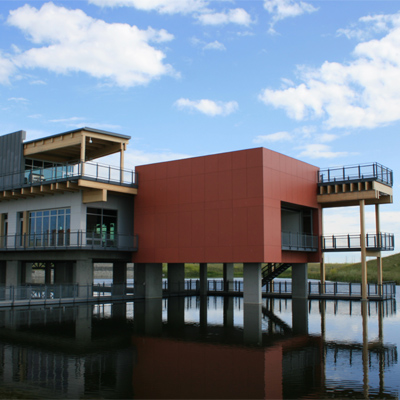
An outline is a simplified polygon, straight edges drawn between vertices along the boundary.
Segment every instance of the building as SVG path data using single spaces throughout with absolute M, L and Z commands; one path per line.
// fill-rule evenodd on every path
M 94 262 L 111 262 L 114 266 L 114 284 L 120 284 L 123 292 L 126 280 L 126 262 L 135 262 L 135 296 L 145 298 L 162 298 L 162 263 L 168 263 L 168 287 L 171 294 L 181 292 L 184 284 L 184 263 L 198 263 L 200 271 L 200 293 L 206 293 L 207 263 L 223 263 L 227 291 L 233 279 L 233 263 L 244 263 L 244 301 L 249 304 L 261 304 L 261 287 L 287 268 L 292 267 L 293 297 L 307 298 L 307 262 L 321 262 L 321 275 L 324 280 L 323 251 L 360 250 L 365 261 L 368 255 L 376 256 L 381 266 L 381 250 L 393 249 L 393 235 L 381 235 L 379 223 L 379 204 L 392 203 L 393 172 L 377 163 L 360 166 L 325 170 L 264 148 L 258 148 L 141 166 L 132 171 L 124 170 L 124 153 L 130 137 L 88 128 L 83 128 L 27 142 L 23 130 L 0 137 L 0 283 L 6 286 L 22 285 L 30 282 L 32 265 L 43 265 L 46 270 L 46 283 L 79 285 L 81 296 L 91 290 Z M 344 246 L 340 237 L 323 238 L 322 210 L 326 207 L 348 206 L 360 204 L 361 234 L 354 238 L 345 235 Z M 365 233 L 364 208 L 365 204 L 376 204 L 377 232 L 367 237 Z M 95 159 L 120 152 L 120 166 L 115 168 L 98 164 Z

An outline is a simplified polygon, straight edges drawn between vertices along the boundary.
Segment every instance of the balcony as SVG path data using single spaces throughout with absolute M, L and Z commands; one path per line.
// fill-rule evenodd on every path
M 135 171 L 123 169 L 116 167 L 89 162 L 79 162 L 71 164 L 54 164 L 46 168 L 31 169 L 8 175 L 4 175 L 0 176 L 0 190 L 11 190 L 21 188 L 66 181 L 75 181 L 82 179 L 109 184 L 133 187 L 137 187 L 137 176 Z
M 337 167 L 325 169 L 319 171 L 317 180 L 318 184 L 317 201 L 321 204 L 323 208 L 332 207 L 355 206 L 359 205 L 361 200 L 365 201 L 365 205 L 387 204 L 393 202 L 393 171 L 377 163 L 371 163 L 349 166 Z
M 318 251 L 318 236 L 308 234 L 304 234 L 296 232 L 282 232 L 281 238 L 282 240 L 282 250 L 293 251 L 297 251 L 314 252 Z
M 324 185 L 357 182 L 376 181 L 391 187 L 393 186 L 393 171 L 377 163 L 370 163 L 368 164 L 364 164 L 329 168 L 320 170 L 318 174 L 318 185 Z
M 356 251 L 361 251 L 361 234 L 349 234 L 347 235 L 342 235 L 322 236 L 322 252 L 333 252 Z M 394 250 L 394 234 L 386 233 L 381 233 L 379 234 L 367 234 L 365 240 L 366 249 L 370 251 L 390 251 Z
M 132 235 L 88 232 L 82 231 L 62 231 L 57 231 L 39 234 L 20 234 L 4 236 L 0 236 L 0 251 L 22 251 L 71 250 L 86 250 L 109 251 L 128 251 L 132 252 L 138 250 L 138 235 Z

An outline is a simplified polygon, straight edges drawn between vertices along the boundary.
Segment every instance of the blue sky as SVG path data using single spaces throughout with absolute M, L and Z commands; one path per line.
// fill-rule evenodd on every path
M 132 136 L 126 159 L 126 167 L 160 161 L 263 146 L 321 167 L 378 162 L 394 170 L 394 205 L 381 206 L 381 231 L 395 233 L 400 241 L 400 210 L 398 196 L 400 105 L 400 1 L 370 1 L 220 0 L 94 0 L 45 2 L 41 1 L 1 1 L 0 6 L 0 135 L 22 129 L 27 131 L 27 140 L 87 126 Z M 359 229 L 358 209 L 329 210 L 325 214 L 325 233 L 356 233 Z M 367 207 L 367 230 L 374 233 L 373 207 Z M 347 254 L 341 258 L 348 261 L 358 261 L 358 255 Z

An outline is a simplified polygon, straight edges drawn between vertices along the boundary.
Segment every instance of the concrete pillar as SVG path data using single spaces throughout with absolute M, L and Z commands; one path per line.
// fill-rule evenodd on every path
M 137 298 L 153 299 L 162 298 L 162 263 L 136 263 L 134 267 L 134 297 Z
M 115 318 L 119 318 L 126 319 L 127 307 L 127 303 L 125 302 L 115 302 L 111 304 L 111 309 L 112 317 Z
M 52 281 L 52 263 L 48 262 L 46 263 L 45 264 L 45 283 L 46 285 L 54 283 Z
M 208 290 L 208 286 L 207 267 L 207 263 L 200 263 L 199 266 L 200 286 L 200 295 L 207 295 Z
M 262 302 L 261 272 L 261 263 L 243 263 L 243 279 L 244 293 L 243 295 L 244 299 L 244 303 L 253 304 L 261 304 Z
M 366 244 L 365 240 L 366 236 L 365 227 L 365 201 L 363 198 L 360 202 L 360 233 L 361 255 L 361 265 L 362 273 L 361 292 L 363 301 L 368 299 L 367 286 L 367 275 Z
M 23 276 L 23 283 L 29 284 L 32 283 L 32 268 L 33 264 L 28 262 L 27 262 L 22 265 Z
M 93 263 L 92 259 L 88 259 L 84 260 L 77 260 L 74 266 L 73 283 L 79 284 L 78 297 L 92 297 L 93 272 Z
M 233 291 L 234 285 L 234 264 L 232 263 L 224 263 L 223 266 L 223 274 L 224 290 L 227 291 Z
M 234 297 L 232 296 L 224 296 L 223 301 L 223 322 L 224 328 L 233 328 L 234 324 L 234 305 L 233 307 Z
M 0 261 L 0 285 L 5 285 L 6 283 L 6 261 Z
M 185 268 L 184 263 L 168 263 L 168 292 L 171 294 L 176 294 L 184 292 L 185 286 Z
M 292 264 L 292 299 L 308 299 L 308 264 L 304 263 L 298 264 Z
M 134 329 L 136 334 L 144 334 L 154 336 L 159 336 L 162 332 L 163 323 L 162 322 L 162 298 L 155 298 L 151 299 L 146 299 L 142 301 L 135 301 L 134 306 Z M 135 264 L 135 267 L 139 264 Z M 136 278 L 136 272 L 135 275 Z
M 308 335 L 308 298 L 292 298 L 292 325 L 293 333 L 295 334 Z
M 6 261 L 6 286 L 19 286 L 21 282 L 21 261 Z
M 177 334 L 181 333 L 184 329 L 185 323 L 185 297 L 180 296 L 168 297 L 168 311 L 167 309 L 168 316 L 168 328 L 169 332 Z
M 248 303 L 244 302 L 243 313 L 244 313 L 243 317 L 244 327 L 243 325 L 244 343 L 247 345 L 260 345 L 262 342 L 262 305 L 255 303 Z
M 207 331 L 208 321 L 208 297 L 204 295 L 199 297 L 200 306 L 199 309 L 199 314 L 200 330 L 203 332 Z
M 75 336 L 78 341 L 83 342 L 91 342 L 92 324 L 92 305 L 85 304 L 83 305 L 79 305 L 77 309 L 76 317 L 75 322 Z
M 125 295 L 126 293 L 127 271 L 127 266 L 125 262 L 114 262 L 113 265 L 113 292 L 112 290 L 113 295 Z
M 54 265 L 54 284 L 72 284 L 74 280 L 74 278 L 73 263 L 69 261 L 70 262 L 55 262 Z

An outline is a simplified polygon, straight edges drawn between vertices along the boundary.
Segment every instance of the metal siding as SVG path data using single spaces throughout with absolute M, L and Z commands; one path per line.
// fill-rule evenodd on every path
M 11 133 L 0 137 L 0 157 L 1 161 L 0 166 L 0 188 L 4 188 L 11 187 L 13 175 L 18 172 L 23 171 L 24 167 L 23 145 L 23 141 L 26 137 L 26 132 L 21 130 L 17 132 Z

